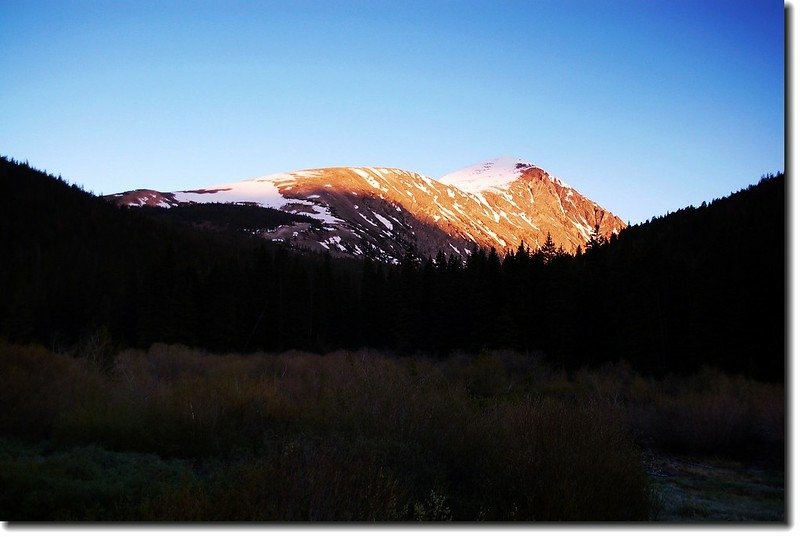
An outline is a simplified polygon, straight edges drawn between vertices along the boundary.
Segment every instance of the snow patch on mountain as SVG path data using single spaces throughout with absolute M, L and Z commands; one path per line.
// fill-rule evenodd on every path
M 282 196 L 273 182 L 252 179 L 233 183 L 226 183 L 195 190 L 179 191 L 174 193 L 176 201 L 180 203 L 254 203 L 264 207 L 279 208 L 285 204 L 287 200 Z
M 453 186 L 463 191 L 474 194 L 487 190 L 503 191 L 511 183 L 519 179 L 524 171 L 534 165 L 516 157 L 504 156 L 475 164 L 445 175 L 438 180 L 442 183 Z
M 174 193 L 174 200 L 179 203 L 219 203 L 254 204 L 269 208 L 284 210 L 291 213 L 307 215 L 329 224 L 343 222 L 334 216 L 328 207 L 306 199 L 290 198 L 281 194 L 278 188 L 279 184 L 296 180 L 290 174 L 275 174 L 237 182 L 221 184 L 195 190 L 179 191 Z M 289 185 L 285 190 L 291 190 Z
M 393 230 L 393 225 L 390 221 L 374 211 L 372 211 L 374 216 L 389 230 Z

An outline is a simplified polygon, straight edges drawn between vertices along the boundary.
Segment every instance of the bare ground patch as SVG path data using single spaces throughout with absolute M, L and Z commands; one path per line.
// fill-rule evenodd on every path
M 647 463 L 647 470 L 652 482 L 655 502 L 653 520 L 659 522 L 763 522 L 786 523 L 785 498 L 785 476 L 783 468 L 751 466 L 733 461 L 714 459 L 692 459 L 660 454 L 650 454 Z

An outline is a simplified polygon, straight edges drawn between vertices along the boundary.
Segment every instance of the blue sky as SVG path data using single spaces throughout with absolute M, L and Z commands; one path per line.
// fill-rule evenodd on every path
M 338 165 L 396 166 L 438 177 L 456 169 L 497 156 L 515 155 L 541 166 L 631 223 L 723 196 L 757 181 L 762 174 L 784 170 L 784 3 L 771 1 L 638 0 L 634 1 L 429 1 L 153 2 L 0 1 L 0 154 L 27 161 L 100 194 L 146 187 L 170 191 L 297 169 Z

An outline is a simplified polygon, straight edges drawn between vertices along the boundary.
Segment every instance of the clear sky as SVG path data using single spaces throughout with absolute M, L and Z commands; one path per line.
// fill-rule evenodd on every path
M 762 174 L 784 170 L 784 3 L 770 0 L 490 1 L 240 1 L 0 1 L 0 153 L 57 174 L 99 194 L 146 187 L 161 190 L 192 188 L 296 169 L 341 165 L 396 166 L 438 177 L 459 168 L 501 155 L 516 155 L 542 167 L 631 223 L 723 196 L 757 182 Z

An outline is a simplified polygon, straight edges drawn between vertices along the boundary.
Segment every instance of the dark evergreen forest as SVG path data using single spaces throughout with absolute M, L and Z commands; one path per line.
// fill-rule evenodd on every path
M 199 231 L 185 209 L 168 217 L 161 211 L 120 208 L 72 184 L 7 158 L 0 160 L 0 337 L 12 342 L 38 342 L 56 350 L 73 350 L 99 339 L 114 348 L 147 347 L 156 342 L 179 343 L 220 352 L 303 350 L 317 352 L 368 347 L 399 353 L 422 352 L 442 358 L 455 351 L 507 348 L 538 355 L 569 370 L 623 360 L 645 374 L 688 373 L 705 365 L 766 380 L 784 379 L 786 302 L 786 207 L 784 174 L 764 176 L 758 184 L 697 208 L 688 208 L 627 228 L 609 242 L 593 239 L 582 253 L 570 257 L 550 244 L 535 252 L 522 245 L 513 252 L 476 251 L 466 261 L 441 254 L 434 259 L 421 259 L 411 250 L 399 266 L 339 259 L 289 249 L 238 231 L 255 218 L 266 227 L 286 217 L 243 206 L 248 215 L 227 207 L 194 209 L 219 225 Z

